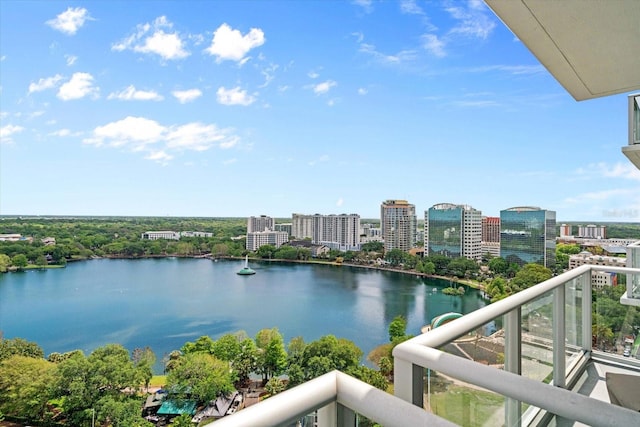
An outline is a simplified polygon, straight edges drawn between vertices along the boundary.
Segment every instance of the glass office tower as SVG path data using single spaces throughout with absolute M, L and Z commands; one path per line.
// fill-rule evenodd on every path
M 537 263 L 551 269 L 555 267 L 555 261 L 556 215 L 555 211 L 544 210 L 537 207 L 516 207 L 500 211 L 501 232 L 500 251 L 500 256 L 509 262 L 515 262 L 521 266 L 530 263 Z
M 479 260 L 481 256 L 482 218 L 480 211 L 466 205 L 457 205 L 448 203 L 436 204 L 425 212 L 425 238 L 425 256 L 439 254 L 452 258 L 465 257 L 470 259 Z

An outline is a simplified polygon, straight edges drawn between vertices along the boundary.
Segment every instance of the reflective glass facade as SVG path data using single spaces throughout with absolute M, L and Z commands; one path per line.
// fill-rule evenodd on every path
M 528 263 L 537 263 L 552 269 L 555 265 L 555 227 L 556 219 L 554 211 L 543 210 L 538 208 L 523 207 L 504 210 L 500 212 L 501 231 L 500 256 L 510 262 L 514 262 L 522 266 Z
M 428 224 L 425 228 L 429 237 L 424 239 L 428 241 L 428 255 L 438 254 L 453 258 L 462 257 L 462 224 L 463 210 L 459 207 L 447 209 L 438 209 L 430 208 L 427 212 L 427 220 Z

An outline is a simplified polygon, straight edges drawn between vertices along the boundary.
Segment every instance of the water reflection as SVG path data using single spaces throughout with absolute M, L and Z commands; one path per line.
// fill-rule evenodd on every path
M 286 342 L 301 335 L 307 343 L 330 333 L 351 340 L 367 354 L 375 347 L 388 341 L 388 325 L 398 314 L 407 318 L 407 332 L 414 335 L 435 316 L 449 311 L 470 312 L 486 304 L 472 288 L 462 297 L 445 296 L 440 290 L 449 283 L 401 273 L 337 266 L 249 262 L 258 273 L 247 278 L 234 273 L 243 266 L 243 261 L 210 261 L 202 259 L 155 259 L 151 260 L 96 260 L 69 264 L 65 269 L 5 274 L 0 281 L 0 328 L 7 338 L 20 337 L 40 343 L 46 354 L 81 349 L 88 351 L 110 342 L 119 342 L 129 349 L 150 346 L 159 358 L 202 335 L 209 335 L 215 339 L 224 334 L 242 330 L 252 337 L 261 329 L 276 327 L 283 333 Z

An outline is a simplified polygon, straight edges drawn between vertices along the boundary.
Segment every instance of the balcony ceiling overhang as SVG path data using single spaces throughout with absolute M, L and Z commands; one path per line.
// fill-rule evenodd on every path
M 640 89 L 640 0 L 564 0 L 560 1 L 544 0 L 484 0 L 494 12 L 528 48 L 567 91 L 578 101 L 634 91 Z

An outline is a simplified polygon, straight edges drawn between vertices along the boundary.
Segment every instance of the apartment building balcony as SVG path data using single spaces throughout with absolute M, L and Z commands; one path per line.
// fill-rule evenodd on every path
M 640 94 L 635 94 L 628 97 L 629 121 L 629 140 L 627 146 L 622 147 L 623 154 L 640 170 Z
M 418 425 L 431 426 L 470 425 L 485 426 L 582 426 L 640 425 L 640 324 L 624 322 L 614 336 L 600 335 L 600 320 L 605 319 L 611 308 L 611 301 L 600 301 L 591 290 L 592 271 L 616 272 L 627 277 L 627 287 L 622 298 L 614 303 L 618 309 L 629 310 L 624 318 L 633 320 L 639 296 L 636 288 L 640 275 L 640 268 L 584 265 L 466 315 L 401 344 L 394 349 L 394 396 L 337 371 L 331 372 L 216 422 L 215 426 L 357 426 L 357 414 L 387 427 Z M 640 257 L 640 244 L 633 251 Z

